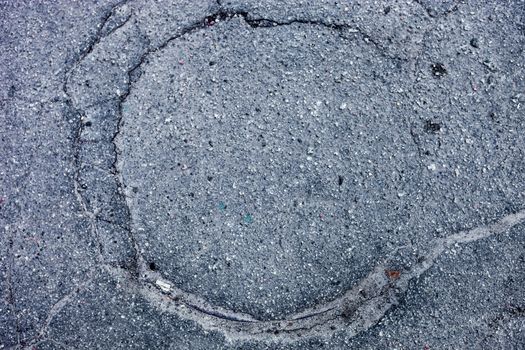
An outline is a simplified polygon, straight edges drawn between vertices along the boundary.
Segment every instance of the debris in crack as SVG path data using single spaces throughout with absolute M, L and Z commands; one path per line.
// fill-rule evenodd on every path
M 401 274 L 401 272 L 397 270 L 391 270 L 387 269 L 386 271 L 385 269 L 385 273 L 390 280 L 395 280 L 399 278 Z
M 155 283 L 163 292 L 168 293 L 171 291 L 171 285 L 168 283 L 162 280 L 157 280 Z

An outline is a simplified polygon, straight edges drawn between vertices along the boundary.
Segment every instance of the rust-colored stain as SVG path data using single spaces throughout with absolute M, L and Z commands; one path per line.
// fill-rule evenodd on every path
M 385 273 L 390 280 L 395 280 L 399 278 L 401 273 L 400 271 L 394 270 L 385 270 Z

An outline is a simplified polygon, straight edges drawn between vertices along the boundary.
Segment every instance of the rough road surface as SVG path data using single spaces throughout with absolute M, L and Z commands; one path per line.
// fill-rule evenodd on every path
M 405 0 L 401 1 L 247 0 L 144 0 L 28 1 L 0 0 L 0 349 L 524 349 L 525 340 L 525 0 Z

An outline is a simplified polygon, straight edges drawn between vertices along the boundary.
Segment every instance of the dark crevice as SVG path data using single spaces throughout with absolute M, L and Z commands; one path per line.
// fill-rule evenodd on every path
M 74 133 L 72 142 L 74 146 L 74 157 L 73 161 L 75 166 L 74 180 L 80 187 L 81 170 L 82 166 L 80 156 L 80 150 L 82 142 L 82 136 L 85 127 L 88 127 L 81 119 L 84 113 L 74 107 L 71 94 L 68 90 L 69 74 L 89 56 L 102 39 L 114 33 L 128 23 L 132 16 L 132 12 L 124 21 L 108 31 L 104 33 L 107 24 L 115 13 L 118 8 L 126 4 L 130 0 L 125 0 L 119 2 L 106 11 L 102 18 L 95 35 L 87 47 L 78 57 L 67 71 L 63 86 L 63 91 L 67 97 L 66 104 L 68 116 L 72 114 L 80 120 Z M 104 251 L 104 247 L 98 235 L 96 220 L 98 220 L 117 225 L 114 221 L 105 220 L 90 213 L 88 206 L 80 190 L 78 193 L 80 204 L 82 209 L 92 222 L 92 229 L 98 252 L 98 263 L 103 263 Z M 129 235 L 133 244 L 134 254 L 131 268 L 138 274 L 138 252 L 136 249 L 136 242 L 130 233 Z M 114 100 L 114 98 L 110 98 L 90 105 L 84 108 L 89 108 L 98 104 L 108 102 Z M 117 193 L 121 197 L 120 201 L 117 205 L 124 203 L 127 214 L 129 211 L 121 193 Z M 130 228 L 124 225 L 118 225 L 122 229 L 129 233 Z M 126 222 L 130 222 L 128 217 Z M 119 132 L 117 126 L 117 133 Z
M 125 224 L 120 223 L 112 220 L 107 219 L 98 215 L 94 217 L 94 220 L 97 221 L 104 222 L 110 224 L 127 231 L 128 229 L 129 231 L 129 226 Z
M 344 23 L 330 23 L 319 20 L 293 19 L 285 21 L 281 21 L 265 18 L 254 18 L 249 12 L 236 10 L 237 11 L 231 11 L 221 7 L 217 12 L 205 18 L 201 26 L 205 27 L 209 27 L 223 21 L 229 20 L 235 17 L 240 17 L 252 28 L 271 28 L 281 26 L 289 26 L 295 24 L 300 24 L 324 27 L 342 33 L 348 32 L 349 33 L 359 33 L 364 41 L 373 45 L 379 50 L 382 55 L 390 59 L 400 60 L 405 61 L 406 59 L 401 57 L 390 55 L 383 46 L 360 28 L 357 26 Z
M 94 218 L 89 212 L 88 204 L 82 195 L 83 187 L 81 180 L 81 174 L 82 164 L 80 156 L 81 136 L 85 127 L 87 127 L 85 123 L 82 122 L 82 113 L 74 107 L 70 98 L 66 102 L 66 109 L 65 113 L 69 115 L 75 115 L 80 120 L 73 134 L 73 138 L 72 142 L 74 146 L 73 163 L 75 170 L 73 177 L 75 184 L 75 191 L 77 192 L 80 208 L 82 212 L 90 222 L 92 233 L 93 242 L 96 246 L 98 263 L 101 263 L 101 256 L 103 256 L 104 249 L 94 223 L 93 222 Z
M 302 320 L 314 317 L 331 311 L 335 309 L 335 307 L 332 307 L 325 310 L 304 315 L 300 317 L 293 318 L 293 322 L 294 321 Z
M 444 64 L 438 62 L 438 63 L 431 64 L 431 68 L 433 76 L 437 78 L 441 78 L 448 74 L 448 72 Z
M 220 22 L 226 21 L 236 17 L 241 18 L 252 28 L 271 28 L 281 26 L 287 26 L 295 24 L 301 24 L 324 27 L 341 32 L 358 32 L 366 43 L 370 43 L 374 46 L 386 57 L 392 59 L 405 61 L 406 59 L 388 54 L 383 46 L 358 27 L 346 24 L 325 23 L 327 22 L 313 20 L 293 19 L 286 21 L 279 21 L 263 18 L 253 18 L 247 11 L 231 11 L 220 7 L 217 11 L 189 25 L 181 30 L 175 35 L 167 39 L 161 44 L 152 48 L 151 47 L 142 54 L 137 63 L 130 68 L 127 73 L 128 77 L 128 87 L 124 93 L 119 99 L 121 104 L 125 102 L 130 93 L 131 85 L 137 82 L 140 78 L 140 74 L 141 66 L 145 63 L 152 52 L 162 50 L 173 41 L 192 33 L 211 27 Z
M 417 150 L 420 157 L 423 157 L 424 155 L 423 149 L 419 138 L 420 137 L 415 131 L 413 126 L 411 125 L 409 125 L 409 129 L 412 140 Z
M 430 134 L 434 134 L 438 133 L 441 129 L 441 123 L 432 121 L 432 120 L 429 119 L 425 121 L 424 128 L 426 132 Z
M 109 20 L 115 13 L 116 8 L 114 8 L 110 16 L 102 28 L 101 35 L 102 37 L 106 37 L 111 35 L 128 23 L 131 18 L 134 14 L 131 12 L 124 18 L 122 22 L 117 24 L 108 30 L 106 32 L 105 27 Z M 125 2 L 121 3 L 123 4 L 117 5 L 119 6 L 123 6 Z
M 198 311 L 203 314 L 217 318 L 222 320 L 238 322 L 245 323 L 253 323 L 257 321 L 255 321 L 245 320 L 234 316 L 230 316 L 213 310 L 206 309 L 197 305 L 191 303 L 185 302 L 181 303 L 191 309 Z
M 116 9 L 128 3 L 131 0 L 123 0 L 118 2 L 103 13 L 101 20 L 97 27 L 97 30 L 91 40 L 85 48 L 81 50 L 76 59 L 74 59 L 70 67 L 66 71 L 66 77 L 64 85 L 64 91 L 70 100 L 70 96 L 67 90 L 67 74 L 71 72 L 75 67 L 78 64 L 84 60 L 88 56 L 92 53 L 94 49 L 100 42 L 104 38 L 115 31 L 111 31 L 105 34 L 104 35 L 104 30 L 108 22 L 112 17 L 115 13 Z

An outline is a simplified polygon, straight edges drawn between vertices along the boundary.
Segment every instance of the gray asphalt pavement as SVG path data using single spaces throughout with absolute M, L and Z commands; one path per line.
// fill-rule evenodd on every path
M 525 0 L 292 1 L 121 0 L 0 1 L 0 349 L 525 349 Z

